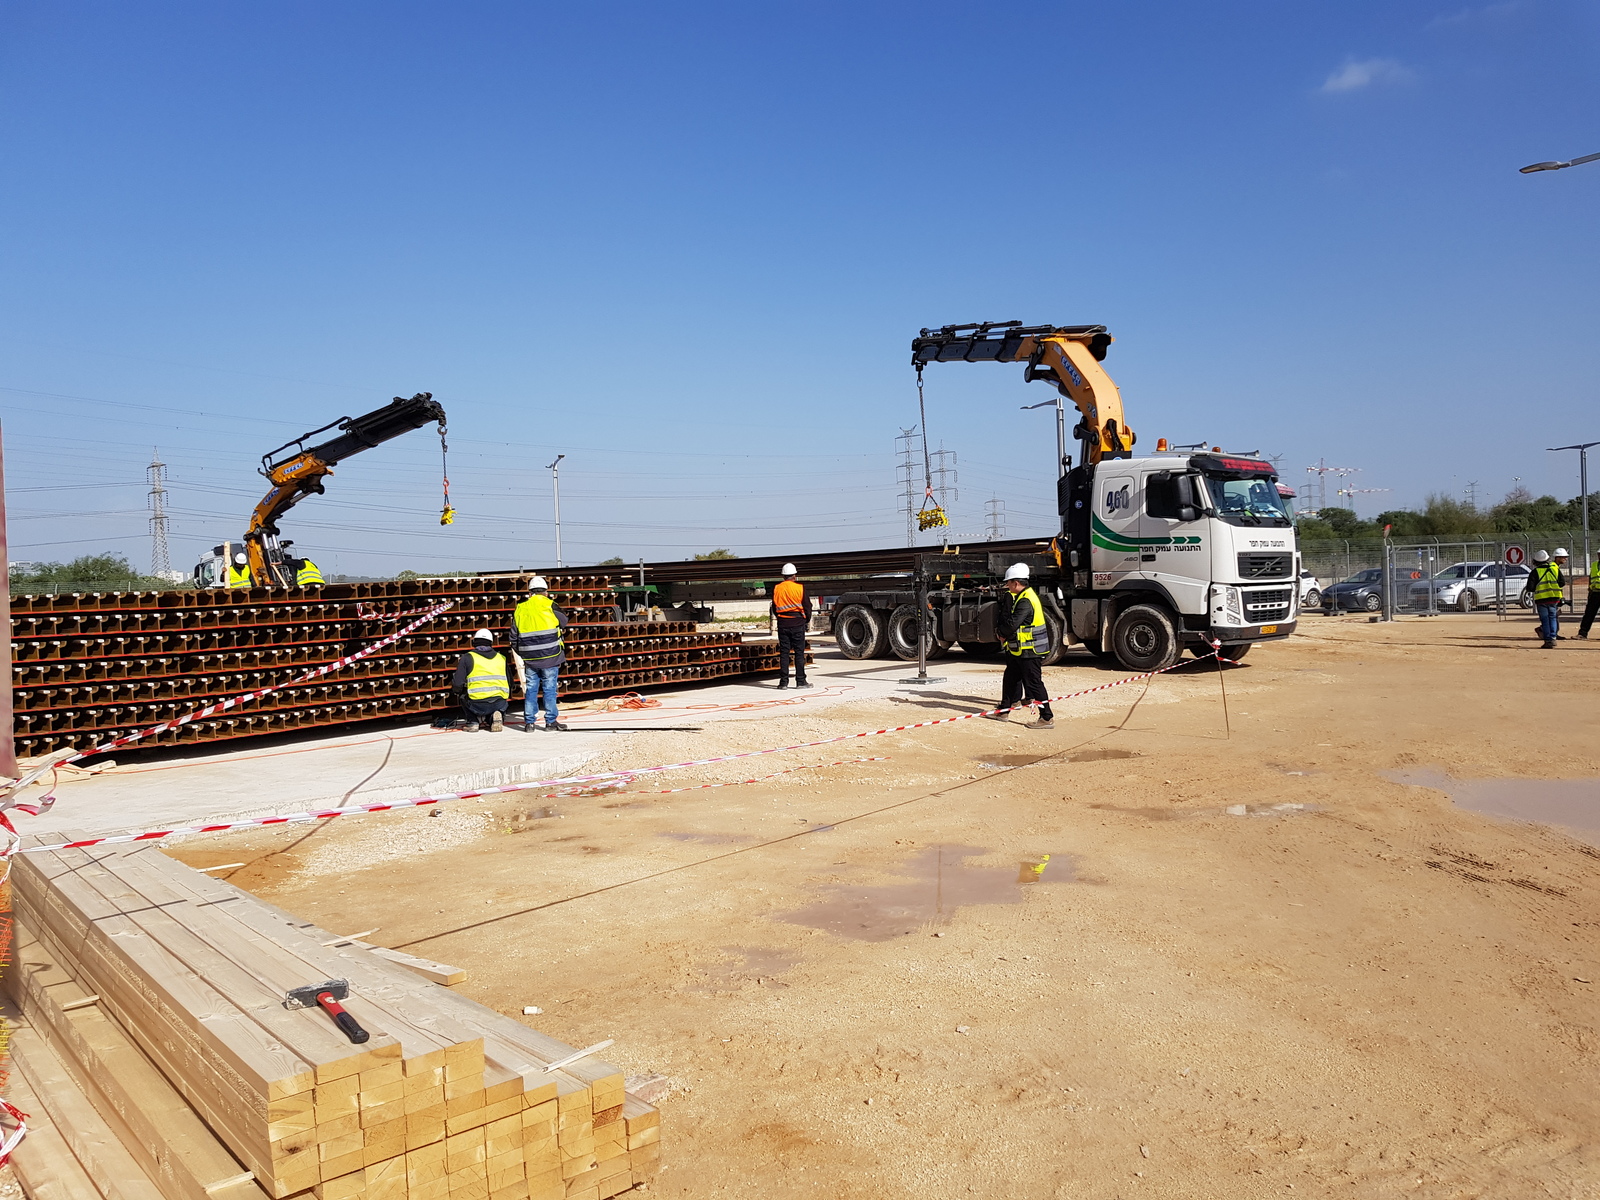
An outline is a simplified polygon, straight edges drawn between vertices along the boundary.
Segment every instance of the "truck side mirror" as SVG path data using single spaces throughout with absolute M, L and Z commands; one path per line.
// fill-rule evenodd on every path
M 1197 521 L 1200 517 L 1200 511 L 1194 505 L 1188 504 L 1179 505 L 1178 512 L 1178 518 L 1180 522 L 1190 522 Z

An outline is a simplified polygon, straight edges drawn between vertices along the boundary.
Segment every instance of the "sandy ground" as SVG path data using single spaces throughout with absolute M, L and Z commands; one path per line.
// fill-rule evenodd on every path
M 579 1046 L 612 1036 L 621 1066 L 670 1075 L 658 1192 L 671 1196 L 985 1197 L 1599 1196 L 1600 850 L 1568 831 L 1483 817 L 1397 778 L 1555 780 L 1600 777 L 1600 642 L 1538 651 L 1528 622 L 1486 614 L 1382 624 L 1312 617 L 1292 641 L 1257 649 L 1227 676 L 1229 736 L 1215 668 L 1198 666 L 1061 705 L 1053 732 L 976 720 L 639 780 L 622 792 L 516 799 L 179 845 L 171 851 L 196 865 L 247 862 L 225 876 L 338 932 L 380 928 L 371 940 L 469 968 L 465 992 L 551 1033 Z M 649 742 L 659 761 L 777 745 L 972 710 L 998 688 L 998 665 L 956 671 L 948 688 L 807 712 L 787 706 Z M 1046 672 L 1055 693 L 1110 681 L 1122 673 L 1083 662 Z M 654 790 L 793 770 L 768 782 L 656 796 Z

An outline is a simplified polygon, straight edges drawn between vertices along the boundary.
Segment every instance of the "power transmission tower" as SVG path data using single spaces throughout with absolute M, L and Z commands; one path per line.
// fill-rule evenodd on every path
M 958 479 L 956 467 L 957 459 L 956 452 L 945 450 L 942 446 L 930 456 L 938 463 L 932 468 L 933 486 L 940 507 L 948 510 L 950 502 L 959 500 L 959 492 L 956 486 Z
M 151 576 L 166 580 L 171 574 L 167 529 L 165 473 L 166 464 L 160 460 L 158 450 L 153 449 L 152 461 L 147 470 L 147 478 L 150 485 L 148 502 L 150 511 L 151 561 Z
M 1468 482 L 1466 486 L 1466 501 L 1468 508 L 1475 511 L 1477 507 L 1476 496 L 1477 489 L 1479 485 L 1478 481 L 1474 480 Z
M 922 455 L 922 439 L 916 427 L 902 428 L 896 439 L 896 452 L 899 457 L 897 468 L 897 478 L 901 491 L 901 507 L 906 519 L 907 546 L 916 545 L 917 515 L 921 493 L 918 488 L 917 461 Z
M 1005 502 L 997 497 L 985 502 L 987 526 L 985 540 L 990 541 L 1004 539 L 1006 535 L 1005 512 Z

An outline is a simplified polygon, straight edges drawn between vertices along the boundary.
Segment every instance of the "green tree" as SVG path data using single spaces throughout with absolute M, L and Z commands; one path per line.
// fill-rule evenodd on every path
M 694 555 L 694 561 L 711 561 L 736 559 L 740 557 L 725 548 L 718 548 L 706 553 Z
M 1448 496 L 1429 494 L 1419 521 L 1421 534 L 1438 536 L 1487 534 L 1494 532 L 1494 522 L 1490 514 L 1482 512 L 1475 507 Z
M 1570 527 L 1567 520 L 1569 507 L 1575 517 L 1581 511 L 1576 503 L 1564 505 L 1553 496 L 1549 495 L 1533 498 L 1523 489 L 1518 488 L 1490 511 L 1495 532 L 1514 534 L 1543 531 Z
M 620 556 L 614 556 L 595 564 L 599 566 L 621 566 L 626 565 L 624 559 Z

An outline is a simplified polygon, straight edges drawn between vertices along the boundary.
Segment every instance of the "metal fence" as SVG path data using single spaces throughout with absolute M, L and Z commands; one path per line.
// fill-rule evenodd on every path
M 1567 592 L 1570 602 L 1574 583 L 1586 583 L 1587 564 L 1583 562 L 1582 532 L 1484 536 L 1472 538 L 1409 538 L 1301 542 L 1302 567 L 1317 577 L 1323 588 L 1368 570 L 1384 570 L 1382 601 L 1385 615 L 1421 614 L 1494 608 L 1503 617 L 1532 607 L 1523 590 L 1523 577 L 1495 571 L 1494 577 L 1468 581 L 1460 588 L 1448 588 L 1449 579 L 1439 579 L 1440 573 L 1462 564 L 1507 564 L 1515 556 L 1520 565 L 1531 568 L 1535 552 L 1566 548 L 1571 555 Z

